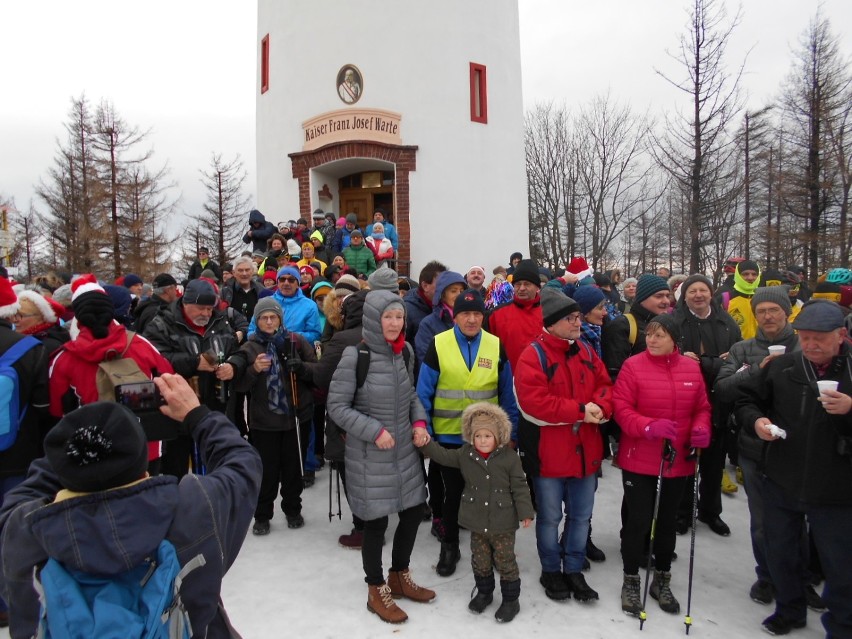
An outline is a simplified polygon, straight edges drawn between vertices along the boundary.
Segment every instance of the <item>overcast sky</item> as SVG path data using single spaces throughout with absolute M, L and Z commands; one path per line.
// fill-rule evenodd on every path
M 179 211 L 197 211 L 203 198 L 198 172 L 208 166 L 213 151 L 230 160 L 239 153 L 248 172 L 247 193 L 253 203 L 255 190 L 255 147 L 256 3 L 218 0 L 150 0 L 142 4 L 101 0 L 41 0 L 37 2 L 0 1 L 0 88 L 0 198 L 14 198 L 19 210 L 28 209 L 34 186 L 51 166 L 73 96 L 85 94 L 92 104 L 107 98 L 128 123 L 149 130 L 154 166 L 168 165 L 181 197 Z M 552 100 L 574 108 L 607 91 L 616 100 L 630 103 L 636 110 L 656 113 L 683 105 L 684 98 L 668 86 L 654 71 L 655 67 L 676 76 L 681 70 L 665 51 L 677 51 L 679 37 L 687 23 L 686 2 L 679 0 L 519 0 L 524 106 Z M 791 51 L 819 7 L 817 0 L 744 0 L 742 20 L 728 51 L 729 65 L 738 65 L 750 50 L 743 84 L 751 108 L 758 108 L 772 99 L 791 66 Z M 843 55 L 852 56 L 852 1 L 822 0 L 821 7 L 841 41 Z M 727 2 L 732 15 L 738 5 Z

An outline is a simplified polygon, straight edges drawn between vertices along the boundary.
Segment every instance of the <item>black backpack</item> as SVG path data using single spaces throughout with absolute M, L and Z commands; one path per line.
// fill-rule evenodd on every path
M 358 345 L 358 356 L 356 370 L 356 389 L 360 389 L 363 385 L 366 379 L 370 364 L 370 352 L 365 342 L 361 341 Z M 412 374 L 411 367 L 411 363 L 412 347 L 406 342 L 402 354 L 410 379 Z

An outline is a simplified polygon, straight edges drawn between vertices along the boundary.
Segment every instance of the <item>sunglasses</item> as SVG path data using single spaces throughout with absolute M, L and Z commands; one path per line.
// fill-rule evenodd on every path
M 279 282 L 287 282 L 292 283 L 297 282 L 297 278 L 290 276 L 285 276 L 278 279 Z

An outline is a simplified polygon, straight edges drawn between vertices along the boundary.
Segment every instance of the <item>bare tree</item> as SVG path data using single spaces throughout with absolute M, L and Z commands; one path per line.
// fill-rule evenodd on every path
M 97 165 L 100 171 L 101 183 L 105 186 L 107 213 L 110 225 L 111 253 L 113 276 L 117 279 L 122 273 L 121 231 L 124 222 L 120 204 L 122 197 L 120 191 L 125 187 L 124 178 L 127 173 L 138 175 L 138 168 L 151 158 L 151 150 L 139 150 L 140 145 L 145 141 L 148 132 L 141 132 L 135 127 L 129 126 L 117 113 L 111 102 L 102 101 L 96 111 L 91 138 L 92 149 L 97 153 Z M 144 212 L 137 209 L 135 213 L 140 213 L 144 218 Z M 132 157 L 127 157 L 131 154 L 137 154 Z
M 575 123 L 576 134 L 574 142 L 581 188 L 580 199 L 581 216 L 580 221 L 589 243 L 584 242 L 583 252 L 591 257 L 592 266 L 596 271 L 607 265 L 607 256 L 614 241 L 624 232 L 628 220 L 634 212 L 649 208 L 654 201 L 649 192 L 649 182 L 652 166 L 647 157 L 647 138 L 648 128 L 646 119 L 635 115 L 628 106 L 615 104 L 608 95 L 595 98 L 588 106 L 582 109 Z
M 66 124 L 67 139 L 64 144 L 57 141 L 58 148 L 52 166 L 36 188 L 36 195 L 47 207 L 47 232 L 54 240 L 53 247 L 56 265 L 72 272 L 91 271 L 96 264 L 103 229 L 102 208 L 104 192 L 98 178 L 90 140 L 92 132 L 92 115 L 85 96 L 71 100 L 72 104 Z
M 687 205 L 685 211 L 688 223 L 689 272 L 703 272 L 706 266 L 703 245 L 715 241 L 708 222 L 729 206 L 727 200 L 737 192 L 736 175 L 727 171 L 732 165 L 730 160 L 737 150 L 728 129 L 742 106 L 738 90 L 745 62 L 731 75 L 725 69 L 725 54 L 732 34 L 739 22 L 740 11 L 729 21 L 723 0 L 693 0 L 689 12 L 689 30 L 681 36 L 679 52 L 669 55 L 682 66 L 683 75 L 674 77 L 657 69 L 659 75 L 690 98 L 691 105 L 689 111 L 666 118 L 663 135 L 653 147 L 660 165 L 672 176 L 674 185 L 684 194 Z
M 206 200 L 203 206 L 203 213 L 191 216 L 197 222 L 194 230 L 197 243 L 195 250 L 203 243 L 208 243 L 214 247 L 214 255 L 221 265 L 226 263 L 232 255 L 237 253 L 241 244 L 242 229 L 245 223 L 245 212 L 248 200 L 243 194 L 243 186 L 247 177 L 239 156 L 227 163 L 223 162 L 221 154 L 212 153 L 209 169 L 202 172 L 202 182 L 206 192 Z
M 836 144 L 848 148 L 848 113 L 852 75 L 849 70 L 849 62 L 840 55 L 838 37 L 832 33 L 828 19 L 817 14 L 802 37 L 793 66 L 782 93 L 781 101 L 784 111 L 785 142 L 788 146 L 791 160 L 787 166 L 788 186 L 785 195 L 786 209 L 792 214 L 804 220 L 805 263 L 809 278 L 813 281 L 820 270 L 821 251 L 824 265 L 826 248 L 820 237 L 826 237 L 832 217 L 848 211 L 848 187 L 845 198 L 836 196 L 837 190 L 843 192 L 844 155 L 838 156 Z M 848 261 L 848 236 L 844 241 Z M 847 179 L 848 175 L 848 158 L 846 158 Z

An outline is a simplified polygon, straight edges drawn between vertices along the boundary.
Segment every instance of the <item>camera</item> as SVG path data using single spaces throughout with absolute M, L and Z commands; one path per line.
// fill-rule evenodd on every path
M 156 411 L 166 403 L 153 381 L 146 381 L 116 385 L 115 390 L 116 401 L 125 406 L 135 413 L 143 413 Z

